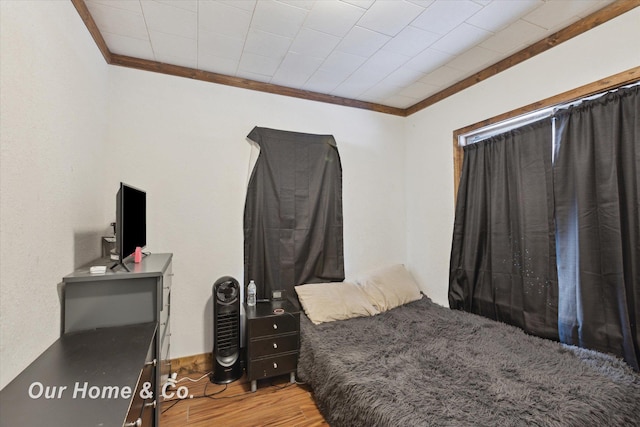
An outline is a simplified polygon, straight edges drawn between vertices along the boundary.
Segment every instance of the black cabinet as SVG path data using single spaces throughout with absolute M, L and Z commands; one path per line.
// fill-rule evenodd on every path
M 104 328 L 65 334 L 53 344 L 0 392 L 0 426 L 153 426 L 156 422 L 154 411 L 158 389 L 155 382 L 157 322 Z
M 247 373 L 252 392 L 257 390 L 257 380 L 285 374 L 290 374 L 290 382 L 295 382 L 295 374 L 299 351 L 299 339 L 300 321 L 299 308 L 290 301 L 272 301 L 270 302 L 260 302 L 253 306 L 245 306 L 247 325 Z

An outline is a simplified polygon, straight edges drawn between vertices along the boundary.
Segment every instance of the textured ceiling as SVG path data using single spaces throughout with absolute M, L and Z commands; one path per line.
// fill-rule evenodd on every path
M 509 56 L 610 4 L 610 0 L 287 0 L 85 0 L 86 5 L 109 49 L 112 53 L 350 99 L 400 108 L 407 108 Z

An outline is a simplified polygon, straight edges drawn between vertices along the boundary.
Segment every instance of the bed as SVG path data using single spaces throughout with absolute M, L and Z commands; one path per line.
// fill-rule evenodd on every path
M 315 324 L 305 315 L 301 315 L 301 348 L 298 367 L 298 377 L 311 386 L 316 401 L 327 422 L 334 426 L 640 426 L 640 376 L 625 363 L 611 356 L 531 336 L 517 328 L 472 314 L 448 309 L 432 302 L 427 296 L 377 314 Z

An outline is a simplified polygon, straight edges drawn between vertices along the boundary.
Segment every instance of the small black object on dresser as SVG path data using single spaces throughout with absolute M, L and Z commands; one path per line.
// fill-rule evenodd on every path
M 290 373 L 290 382 L 295 382 L 295 375 L 298 360 L 300 337 L 300 312 L 298 306 L 287 300 L 259 302 L 254 306 L 245 306 L 247 325 L 247 375 L 251 385 L 252 392 L 257 391 L 257 380 Z

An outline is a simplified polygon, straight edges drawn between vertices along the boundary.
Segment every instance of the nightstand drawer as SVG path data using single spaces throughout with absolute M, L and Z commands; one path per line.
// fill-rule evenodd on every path
M 285 333 L 298 331 L 299 321 L 299 317 L 288 315 L 279 315 L 277 316 L 272 316 L 261 318 L 252 319 L 249 321 L 248 334 L 249 339 L 259 338 L 271 335 L 283 334 Z
M 250 379 L 257 379 L 271 377 L 296 371 L 297 365 L 298 352 L 293 353 L 287 354 L 251 361 L 249 363 L 249 375 Z
M 288 334 L 290 335 L 278 336 L 273 336 L 268 338 L 252 341 L 249 356 L 252 359 L 260 358 L 293 351 L 297 351 L 299 349 L 298 336 L 297 334 Z

